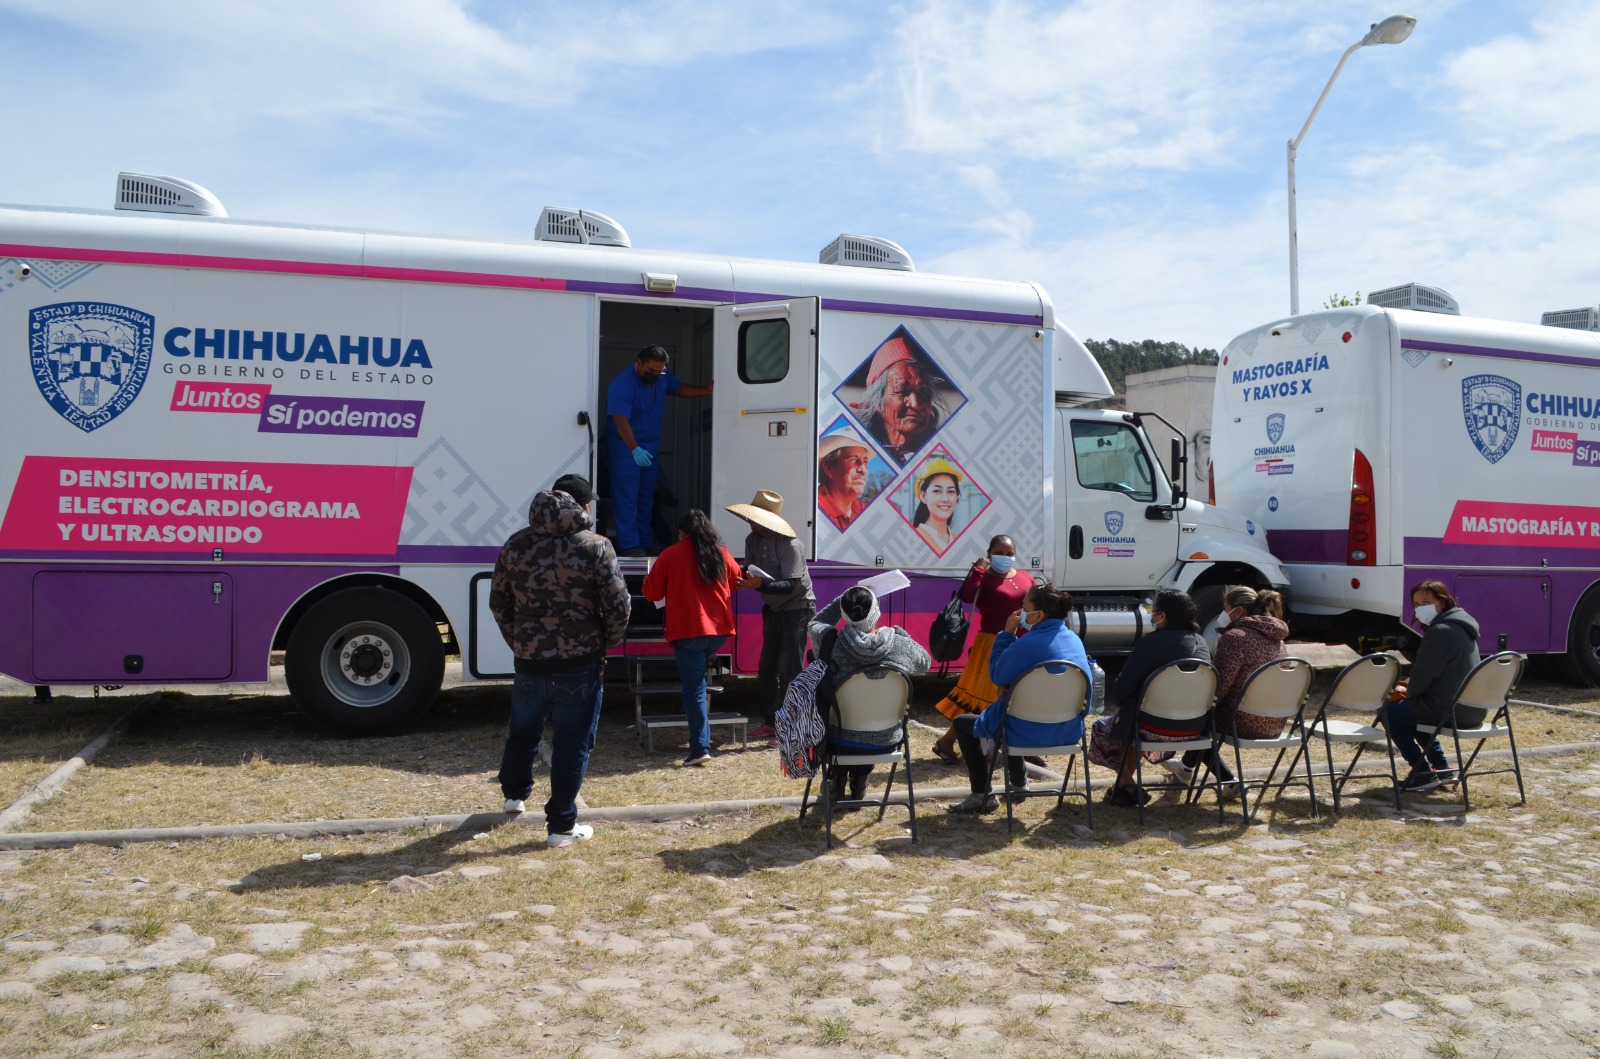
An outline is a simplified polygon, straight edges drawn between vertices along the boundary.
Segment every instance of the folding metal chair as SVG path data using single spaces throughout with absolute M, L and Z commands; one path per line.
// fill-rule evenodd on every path
M 864 752 L 849 748 L 840 753 L 830 735 L 819 772 L 827 833 L 827 848 L 833 848 L 832 822 L 836 805 L 862 807 L 877 805 L 881 821 L 888 805 L 896 770 L 904 765 L 912 842 L 917 842 L 913 780 L 909 752 L 908 719 L 911 691 L 909 680 L 902 672 L 884 667 L 875 667 L 855 673 L 836 690 L 830 713 L 835 731 L 862 733 L 897 732 L 896 740 L 880 752 Z M 881 800 L 857 799 L 836 801 L 831 797 L 833 773 L 840 767 L 891 764 L 891 769 Z M 799 813 L 803 819 L 811 804 L 809 796 L 815 776 L 808 780 Z
M 1148 752 L 1215 750 L 1215 740 L 1211 722 L 1218 676 L 1210 663 L 1197 658 L 1175 660 L 1160 667 L 1146 679 L 1142 692 L 1134 736 L 1129 742 L 1129 751 L 1137 755 L 1137 784 L 1143 789 L 1143 753 Z M 1155 731 L 1194 732 L 1193 738 L 1179 741 L 1145 740 L 1144 735 L 1146 728 Z M 1212 776 L 1217 797 L 1219 821 L 1224 820 L 1220 777 Z M 1138 807 L 1138 822 L 1144 823 L 1144 805 L 1141 797 Z
M 1050 660 L 1033 665 L 1014 683 L 1004 706 L 1005 714 L 999 733 L 999 759 L 1008 766 L 1011 758 L 1068 756 L 1059 790 L 1032 790 L 1015 788 L 1009 766 L 1004 769 L 1008 830 L 1014 827 L 1014 803 L 1031 797 L 1056 795 L 1059 809 L 1068 793 L 1067 789 L 1079 757 L 1083 758 L 1083 793 L 1089 827 L 1093 827 L 1091 782 L 1088 767 L 1086 726 L 1077 743 L 1042 746 L 1023 746 L 1010 744 L 1010 721 L 1014 719 L 1043 724 L 1066 724 L 1076 719 L 1084 721 L 1091 688 L 1089 677 L 1077 664 L 1066 660 Z
M 1256 802 L 1257 812 L 1269 789 L 1303 785 L 1307 786 L 1314 818 L 1318 811 L 1308 747 L 1308 733 L 1303 716 L 1313 675 L 1310 664 L 1303 658 L 1287 657 L 1264 664 L 1247 677 L 1238 706 L 1228 723 L 1228 732 L 1218 732 L 1219 745 L 1233 746 L 1237 776 L 1247 825 L 1252 815 L 1249 799 L 1249 788 L 1259 786 Z M 1278 753 L 1266 778 L 1259 781 L 1246 781 L 1242 757 L 1243 750 L 1266 750 L 1277 749 Z M 1280 719 L 1279 735 L 1268 738 L 1240 738 L 1238 734 L 1239 714 Z M 1275 783 L 1278 768 L 1291 747 L 1296 751 L 1283 780 Z M 1302 779 L 1294 779 L 1294 770 L 1303 757 L 1306 763 L 1306 771 Z M 1212 768 L 1208 759 L 1206 765 L 1208 774 Z
M 1391 654 L 1379 653 L 1362 657 L 1346 666 L 1336 677 L 1310 726 L 1310 735 L 1321 737 L 1324 742 L 1329 780 L 1332 791 L 1334 811 L 1339 812 L 1342 789 L 1349 779 L 1382 778 L 1383 773 L 1355 774 L 1354 770 L 1368 743 L 1380 740 L 1386 747 L 1389 758 L 1389 778 L 1393 789 L 1396 808 L 1401 808 L 1399 778 L 1395 764 L 1394 746 L 1381 722 L 1384 709 L 1399 679 L 1399 661 Z M 1373 724 L 1328 719 L 1328 711 L 1334 707 L 1359 711 L 1373 711 Z M 1333 743 L 1352 744 L 1357 748 L 1342 774 L 1335 774 L 1332 753 Z
M 1519 793 L 1519 803 L 1525 804 L 1526 800 L 1509 709 L 1510 700 L 1523 674 L 1527 657 L 1517 652 L 1505 651 L 1484 658 L 1468 675 L 1452 706 L 1452 718 L 1448 725 L 1431 726 L 1417 725 L 1419 732 L 1441 736 L 1448 733 L 1454 741 L 1456 769 L 1464 810 L 1470 810 L 1468 791 L 1468 776 L 1484 743 L 1491 738 L 1506 737 L 1510 744 L 1512 764 L 1510 768 L 1480 769 L 1478 775 L 1511 773 L 1515 775 Z M 1462 738 L 1478 740 L 1470 757 L 1462 762 Z

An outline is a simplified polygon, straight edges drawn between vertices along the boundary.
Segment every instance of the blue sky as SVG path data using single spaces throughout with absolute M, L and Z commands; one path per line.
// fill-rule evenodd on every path
M 213 190 L 234 217 L 529 239 L 543 204 L 577 206 L 613 215 L 639 246 L 808 261 L 840 231 L 882 235 L 904 244 L 922 270 L 1037 280 L 1053 294 L 1059 318 L 1083 337 L 1172 340 L 1213 347 L 1288 310 L 1285 142 L 1299 130 L 1340 55 L 1376 21 L 1397 11 L 1419 19 L 1410 41 L 1355 52 L 1301 148 L 1298 168 L 1302 305 L 1415 279 L 1448 289 L 1470 314 L 1536 322 L 1541 311 L 1600 302 L 1600 5 L 1589 2 L 1294 0 L 784 2 L 521 3 L 438 0 L 143 0 L 0 0 L 0 62 L 13 87 L 0 124 L 11 158 L 0 201 L 106 207 L 119 169 L 184 176 Z

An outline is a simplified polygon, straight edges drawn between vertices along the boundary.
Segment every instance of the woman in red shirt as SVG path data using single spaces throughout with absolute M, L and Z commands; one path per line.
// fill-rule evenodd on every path
M 664 599 L 664 634 L 674 653 L 682 687 L 682 699 L 689 730 L 689 752 L 682 764 L 699 767 L 712 758 L 707 697 L 707 665 L 734 629 L 730 594 L 739 585 L 741 573 L 736 559 L 726 548 L 707 515 L 698 509 L 689 511 L 678 523 L 679 540 L 664 550 L 643 581 L 642 596 L 655 603 Z
M 951 720 L 966 713 L 981 713 L 999 697 L 1002 692 L 989 680 L 989 658 L 996 634 L 1004 629 L 1008 617 L 1019 609 L 1035 582 L 1031 575 L 1016 568 L 1016 549 L 1013 539 L 1001 533 L 990 540 L 986 557 L 978 559 L 960 588 L 962 602 L 975 603 L 979 618 L 979 627 L 958 683 L 935 707 Z M 952 764 L 961 760 L 955 749 L 956 733 L 953 725 L 935 744 L 932 752 L 942 760 Z

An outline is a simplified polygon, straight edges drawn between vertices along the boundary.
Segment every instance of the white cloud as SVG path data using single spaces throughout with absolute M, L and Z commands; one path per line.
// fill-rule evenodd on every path
M 1600 6 L 1588 2 L 1560 5 L 1541 14 L 1526 33 L 1508 34 L 1466 51 L 1446 64 L 1445 82 L 1449 91 L 1457 93 L 1464 129 L 1485 144 L 1523 150 L 1532 145 L 1559 144 L 1600 134 Z
M 954 0 L 932 0 L 900 23 L 892 66 L 900 71 L 900 93 L 909 148 L 940 155 L 1051 158 L 1074 168 L 1103 171 L 1128 167 L 1178 168 L 1219 162 L 1240 109 L 1246 109 L 1261 66 L 1235 62 L 1236 35 L 1249 7 L 1189 0 L 1150 7 L 1109 0 L 1089 0 L 1064 7 L 1020 0 L 976 4 Z

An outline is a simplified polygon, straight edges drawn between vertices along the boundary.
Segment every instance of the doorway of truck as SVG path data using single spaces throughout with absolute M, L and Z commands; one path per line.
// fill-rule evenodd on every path
M 597 520 L 600 530 L 615 541 L 616 533 L 610 510 L 610 473 L 606 435 L 606 391 L 613 379 L 633 364 L 643 347 L 662 345 L 670 353 L 669 368 L 684 384 L 702 385 L 712 379 L 712 309 L 647 303 L 602 302 L 600 308 L 598 407 L 595 414 Z M 691 508 L 709 509 L 711 496 L 712 398 L 668 398 L 664 413 L 655 505 L 652 516 L 656 549 L 675 542 L 677 520 Z

